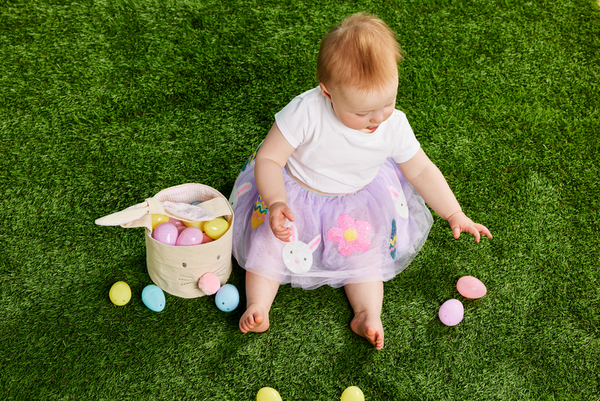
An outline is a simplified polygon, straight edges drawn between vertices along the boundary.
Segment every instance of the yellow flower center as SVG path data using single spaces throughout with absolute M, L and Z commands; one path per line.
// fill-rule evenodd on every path
M 344 236 L 345 240 L 351 242 L 356 240 L 358 236 L 358 234 L 356 230 L 354 229 L 347 229 L 346 231 L 345 229 Z

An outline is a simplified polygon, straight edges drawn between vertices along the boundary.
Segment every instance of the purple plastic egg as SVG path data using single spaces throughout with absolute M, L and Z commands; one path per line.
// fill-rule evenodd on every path
M 177 246 L 191 246 L 201 244 L 203 241 L 203 235 L 202 231 L 198 228 L 194 227 L 188 227 L 180 233 L 176 243 Z
M 164 244 L 169 245 L 175 245 L 177 241 L 178 235 L 178 229 L 174 224 L 170 223 L 161 223 L 154 231 L 154 239 Z
M 463 318 L 464 314 L 464 308 L 462 304 L 459 300 L 455 299 L 451 299 L 442 304 L 439 310 L 439 317 L 442 323 L 448 326 L 454 326 L 461 322 Z

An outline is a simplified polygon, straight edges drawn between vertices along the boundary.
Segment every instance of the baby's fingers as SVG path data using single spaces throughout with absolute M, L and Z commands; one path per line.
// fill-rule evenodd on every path
M 476 224 L 477 229 L 480 233 L 485 235 L 489 238 L 492 238 L 492 235 L 490 231 L 484 226 L 480 224 Z
M 488 238 L 492 238 L 492 236 L 489 230 L 484 226 L 480 224 L 474 224 L 469 226 L 467 231 L 475 236 L 476 242 L 480 242 L 481 237 L 481 233 L 487 236 Z
M 290 241 L 291 233 L 291 229 L 289 228 L 284 228 L 280 230 L 273 230 L 274 235 L 280 240 L 285 242 L 289 242 Z
M 480 233 L 475 226 L 472 225 L 467 228 L 467 232 L 468 232 L 474 235 L 477 243 L 478 242 L 479 244 L 481 236 Z
M 271 228 L 274 235 L 279 239 L 288 242 L 291 235 L 291 228 L 285 227 L 285 223 L 286 219 L 282 218 L 280 219 L 273 219 L 271 222 Z
M 287 207 L 282 211 L 282 212 L 285 217 L 286 218 L 291 222 L 295 221 L 294 220 L 294 216 L 291 210 Z

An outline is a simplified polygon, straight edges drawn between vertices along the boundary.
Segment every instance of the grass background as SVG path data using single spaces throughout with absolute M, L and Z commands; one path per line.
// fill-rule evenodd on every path
M 368 400 L 594 400 L 600 394 L 599 155 L 600 10 L 589 0 L 449 0 L 315 1 L 107 0 L 103 1 L 1 0 L 0 5 L 0 352 L 0 398 L 8 400 L 253 400 L 261 387 L 274 386 L 285 400 L 336 400 L 348 385 L 360 386 Z M 442 170 L 468 215 L 490 228 L 495 238 L 478 244 L 466 236 L 454 241 L 446 222 L 437 217 L 427 244 L 408 270 L 385 285 L 383 321 L 386 329 L 386 347 L 379 353 L 349 329 L 352 312 L 342 289 L 322 288 L 310 292 L 282 286 L 271 312 L 272 329 L 263 335 L 242 335 L 236 327 L 243 307 L 227 315 L 217 309 L 211 296 L 187 301 L 168 295 L 165 312 L 154 313 L 141 304 L 141 290 L 149 284 L 142 231 L 94 226 L 94 219 L 131 206 L 167 187 L 191 181 L 211 185 L 228 195 L 241 165 L 266 134 L 275 113 L 294 96 L 316 85 L 315 64 L 320 38 L 345 15 L 365 10 L 379 15 L 397 32 L 404 54 L 397 107 L 405 111 L 425 151 Z M 463 323 L 449 329 L 436 318 L 439 306 L 448 298 L 460 298 L 466 308 Z M 472 274 L 487 284 L 488 294 L 480 300 L 465 300 L 456 292 L 456 280 Z M 111 285 L 120 279 L 129 283 L 134 294 L 128 306 L 115 307 L 107 297 Z M 235 266 L 230 282 L 243 289 L 244 271 Z

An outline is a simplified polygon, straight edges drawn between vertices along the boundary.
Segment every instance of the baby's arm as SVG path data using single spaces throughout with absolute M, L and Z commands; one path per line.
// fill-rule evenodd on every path
M 294 221 L 293 214 L 287 205 L 287 198 L 282 171 L 288 159 L 295 149 L 289 143 L 285 138 L 279 129 L 276 123 L 274 123 L 258 152 L 255 162 L 255 176 L 257 188 L 266 206 L 269 210 L 269 220 L 270 226 L 275 236 L 282 241 L 290 241 L 291 230 L 285 227 L 286 220 Z
M 459 204 L 441 172 L 431 161 L 421 148 L 416 155 L 406 162 L 398 164 L 402 172 L 405 177 L 429 205 L 439 216 L 448 221 L 451 227 L 454 237 L 458 238 L 461 232 L 467 232 L 473 234 L 479 243 L 481 233 L 489 238 L 493 238 L 490 232 L 484 225 L 474 223 L 463 213 Z

